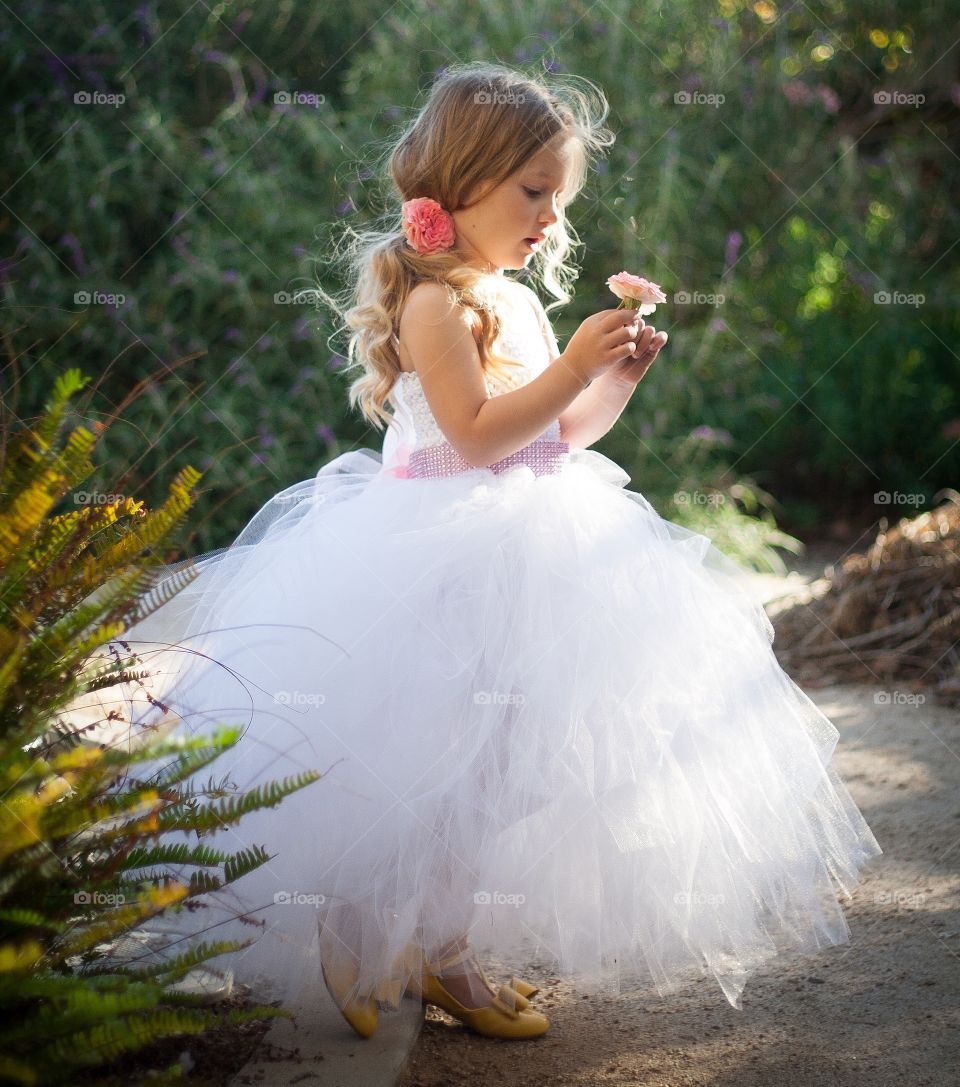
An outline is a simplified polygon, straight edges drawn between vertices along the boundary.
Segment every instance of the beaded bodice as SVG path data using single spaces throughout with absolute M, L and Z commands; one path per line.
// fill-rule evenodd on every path
M 484 376 L 489 396 L 494 396 L 524 385 L 544 371 L 553 357 L 538 316 L 532 305 L 521 299 L 516 305 L 504 310 L 502 331 L 494 345 L 498 353 L 524 365 L 522 370 L 514 368 L 507 382 L 491 374 Z M 429 406 L 417 372 L 401 372 L 398 379 L 404 402 L 409 410 L 415 437 L 414 449 L 420 449 L 444 443 L 446 439 Z M 560 440 L 560 420 L 555 420 L 546 428 L 541 436 L 549 439 Z

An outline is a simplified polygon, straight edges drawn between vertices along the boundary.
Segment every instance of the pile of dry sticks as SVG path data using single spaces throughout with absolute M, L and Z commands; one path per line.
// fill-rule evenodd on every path
M 924 691 L 937 703 L 960 706 L 960 493 L 950 490 L 941 504 L 911 519 L 903 518 L 891 529 L 884 518 L 874 543 L 864 552 L 852 554 L 825 570 L 826 588 L 807 603 L 796 604 L 773 619 L 776 635 L 774 649 L 782 666 L 798 684 L 813 686 L 839 682 L 897 683 L 915 692 Z

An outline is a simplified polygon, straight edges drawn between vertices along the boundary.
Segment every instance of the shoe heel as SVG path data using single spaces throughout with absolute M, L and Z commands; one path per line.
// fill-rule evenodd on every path
M 470 961 L 491 990 L 489 980 L 471 949 L 464 949 L 436 962 L 424 963 L 422 985 L 413 977 L 408 991 L 420 996 L 423 1003 L 432 1003 L 462 1021 L 468 1028 L 481 1035 L 506 1039 L 527 1039 L 542 1036 L 549 1027 L 549 1020 L 541 1013 L 527 1009 L 528 999 L 509 985 L 503 985 L 495 992 L 491 1004 L 478 1008 L 467 1008 L 448 992 L 436 976 L 451 966 Z

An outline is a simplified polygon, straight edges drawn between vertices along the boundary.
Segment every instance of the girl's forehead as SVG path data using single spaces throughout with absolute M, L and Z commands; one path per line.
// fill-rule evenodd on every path
M 548 145 L 541 148 L 526 161 L 523 168 L 529 172 L 530 176 L 545 181 L 555 181 L 559 185 L 563 182 L 572 163 L 572 144 L 567 140 L 561 146 L 553 145 Z

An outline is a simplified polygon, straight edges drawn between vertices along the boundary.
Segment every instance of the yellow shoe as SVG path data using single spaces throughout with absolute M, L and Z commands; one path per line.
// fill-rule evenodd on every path
M 541 1014 L 527 1009 L 528 999 L 510 985 L 503 985 L 495 993 L 472 949 L 466 948 L 434 963 L 423 963 L 422 985 L 415 975 L 409 982 L 408 991 L 420 997 L 423 1003 L 434 1004 L 459 1019 L 468 1027 L 481 1035 L 509 1039 L 533 1038 L 543 1035 L 549 1027 L 549 1020 Z M 478 1008 L 467 1008 L 447 991 L 436 976 L 451 966 L 464 962 L 472 962 L 481 977 L 494 994 L 492 1004 Z M 524 982 L 520 983 L 532 993 L 537 989 Z
M 375 1032 L 379 1022 L 379 1011 L 376 999 L 373 995 L 363 1000 L 347 999 L 346 995 L 356 983 L 358 972 L 356 965 L 350 956 L 346 952 L 335 955 L 321 955 L 321 969 L 324 982 L 337 1007 L 346 1020 L 361 1037 L 368 1038 Z
M 513 975 L 509 984 L 513 990 L 526 999 L 532 998 L 540 991 L 539 988 Z

